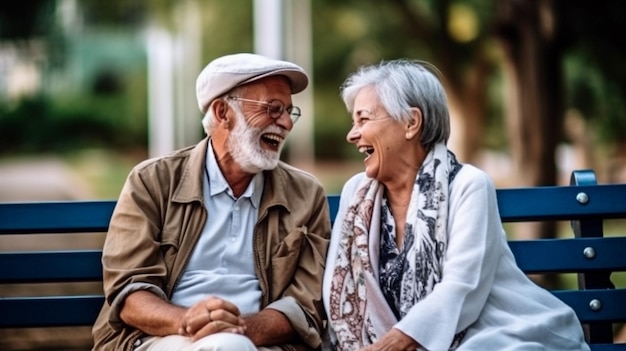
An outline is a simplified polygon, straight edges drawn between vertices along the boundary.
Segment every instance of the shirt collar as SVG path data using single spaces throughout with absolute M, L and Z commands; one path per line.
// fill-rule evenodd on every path
M 209 194 L 212 196 L 225 192 L 230 196 L 234 198 L 233 192 L 222 173 L 218 165 L 212 146 L 212 140 L 209 140 L 209 143 L 206 156 L 206 170 L 208 177 Z M 247 188 L 241 196 L 243 198 L 248 198 L 254 207 L 258 208 L 260 202 L 263 189 L 263 185 L 264 179 L 263 172 L 255 174 Z

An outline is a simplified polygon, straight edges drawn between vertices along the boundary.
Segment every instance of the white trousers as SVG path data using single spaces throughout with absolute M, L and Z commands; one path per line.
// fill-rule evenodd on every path
M 171 335 L 163 337 L 144 337 L 141 341 L 141 345 L 135 347 L 134 351 L 266 351 L 281 350 L 277 347 L 269 347 L 271 348 L 262 347 L 256 348 L 249 338 L 240 334 L 228 333 L 217 333 L 205 337 L 195 342 L 188 337 L 177 335 Z

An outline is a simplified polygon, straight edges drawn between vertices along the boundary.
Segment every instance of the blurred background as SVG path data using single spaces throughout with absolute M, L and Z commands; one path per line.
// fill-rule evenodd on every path
M 526 0 L 343 0 L 31 0 L 0 2 L 0 201 L 21 201 L 115 199 L 131 167 L 141 161 L 195 143 L 204 137 L 195 96 L 195 78 L 207 63 L 218 56 L 238 52 L 254 52 L 297 62 L 311 74 L 311 86 L 293 99 L 304 111 L 289 140 L 283 159 L 316 175 L 330 193 L 338 193 L 347 177 L 362 169 L 362 156 L 344 139 L 352 121 L 339 97 L 339 88 L 346 77 L 360 66 L 402 57 L 430 61 L 442 71 L 450 105 L 453 133 L 448 145 L 462 161 L 473 164 L 489 172 L 498 187 L 568 184 L 571 170 L 593 168 L 600 183 L 626 182 L 626 50 L 620 39 L 626 31 L 626 2 L 619 0 L 588 1 Z M 36 334 L 25 339 L 19 330 L 0 336 L 0 349 L 18 349 L 36 344 L 53 350 L 89 345 L 88 330 L 61 331 L 51 335 Z M 58 249 L 82 246 L 101 247 L 101 239 L 42 235 L 35 243 Z M 527 224 L 523 229 L 510 228 L 509 234 L 518 238 L 555 236 L 565 224 Z M 15 236 L 0 237 L 0 250 L 21 250 L 34 245 Z M 0 286 L 4 295 L 12 293 L 9 288 Z

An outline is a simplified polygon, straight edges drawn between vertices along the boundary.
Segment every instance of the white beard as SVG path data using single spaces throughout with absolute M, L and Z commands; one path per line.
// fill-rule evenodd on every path
M 264 170 L 272 170 L 277 166 L 284 143 L 281 143 L 277 152 L 262 149 L 259 144 L 263 134 L 271 132 L 282 135 L 275 125 L 270 126 L 265 129 L 250 127 L 242 112 L 235 108 L 237 119 L 234 128 L 228 138 L 227 144 L 228 150 L 237 164 L 246 172 L 251 174 L 255 174 Z

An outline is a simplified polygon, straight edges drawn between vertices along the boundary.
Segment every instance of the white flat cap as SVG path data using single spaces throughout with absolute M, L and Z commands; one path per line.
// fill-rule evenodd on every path
M 199 75 L 196 82 L 196 93 L 199 107 L 202 113 L 205 114 L 211 102 L 218 97 L 238 86 L 255 81 L 262 78 L 277 75 L 284 75 L 289 81 L 292 95 L 298 93 L 304 90 L 308 84 L 308 77 L 304 70 L 299 66 L 290 62 L 275 59 L 255 54 L 245 53 L 240 53 L 220 57 L 210 62 L 202 71 Z

